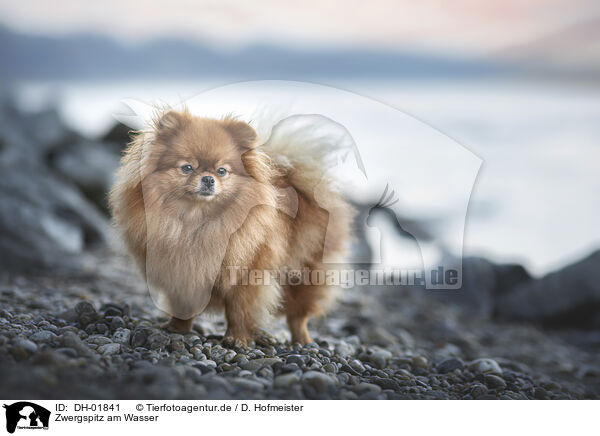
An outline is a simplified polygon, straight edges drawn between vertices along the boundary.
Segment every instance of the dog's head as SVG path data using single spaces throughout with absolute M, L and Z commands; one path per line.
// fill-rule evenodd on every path
M 161 198 L 164 204 L 212 209 L 225 206 L 230 199 L 245 195 L 252 196 L 252 191 L 257 188 L 257 183 L 268 183 L 273 175 L 267 156 L 256 149 L 256 132 L 246 123 L 229 117 L 221 120 L 196 117 L 186 112 L 179 112 L 171 110 L 159 117 L 154 126 L 153 137 L 149 146 L 149 155 L 145 161 L 150 169 L 144 182 L 152 194 Z

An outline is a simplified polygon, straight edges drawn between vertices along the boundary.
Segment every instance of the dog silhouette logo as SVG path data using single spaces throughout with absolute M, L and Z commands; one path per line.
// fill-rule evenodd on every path
M 394 234 L 398 234 L 403 241 L 402 247 L 403 265 L 408 268 L 424 269 L 424 264 L 423 257 L 419 240 L 423 241 L 426 240 L 423 230 L 419 229 L 419 224 L 397 215 L 392 206 L 399 202 L 394 190 L 389 191 L 390 185 L 386 184 L 385 188 L 378 202 L 370 208 L 365 222 L 368 227 L 378 227 L 381 222 L 380 216 L 390 224 L 393 228 Z M 382 239 L 378 245 L 380 252 L 378 257 L 383 264 L 389 257 L 390 248 L 386 247 L 386 241 Z M 380 235 L 384 235 L 385 231 L 380 231 Z
M 14 433 L 16 429 L 48 429 L 51 412 L 45 408 L 34 403 L 22 401 L 8 405 L 4 405 L 6 417 L 6 428 L 9 433 Z

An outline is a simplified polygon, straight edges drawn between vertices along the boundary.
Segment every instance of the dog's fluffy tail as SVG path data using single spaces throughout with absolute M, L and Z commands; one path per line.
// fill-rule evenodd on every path
M 287 120 L 275 126 L 268 139 L 260 148 L 275 164 L 285 185 L 293 187 L 299 196 L 296 220 L 296 227 L 303 228 L 305 235 L 322 235 L 316 238 L 315 246 L 324 243 L 320 248 L 323 252 L 323 262 L 328 263 L 344 263 L 353 228 L 354 210 L 342 193 L 336 177 L 336 168 L 352 150 L 348 134 L 337 132 L 330 122 L 319 117 L 310 116 L 295 120 Z
M 270 131 L 270 135 L 260 148 L 269 156 L 293 187 L 306 196 L 313 199 L 316 189 L 324 194 L 324 190 L 328 190 L 337 197 L 339 193 L 339 185 L 334 174 L 334 169 L 351 151 L 349 144 L 348 137 L 331 129 L 331 123 L 317 116 L 289 118 L 279 123 Z

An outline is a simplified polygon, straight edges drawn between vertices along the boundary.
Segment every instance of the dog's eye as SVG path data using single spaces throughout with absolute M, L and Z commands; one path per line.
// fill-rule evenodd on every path
M 221 167 L 217 169 L 217 174 L 222 177 L 226 175 L 227 174 L 227 170 L 225 168 Z
M 192 173 L 194 169 L 193 168 L 191 165 L 187 164 L 181 166 L 181 169 L 183 173 L 188 174 Z

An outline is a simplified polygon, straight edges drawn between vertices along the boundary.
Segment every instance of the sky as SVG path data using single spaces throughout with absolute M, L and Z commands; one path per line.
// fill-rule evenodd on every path
M 0 22 L 22 32 L 63 35 L 78 32 L 88 32 L 104 34 L 126 42 L 137 42 L 164 36 L 176 36 L 222 46 L 241 46 L 261 42 L 300 46 L 357 47 L 403 50 L 445 52 L 455 55 L 494 57 L 526 57 L 532 55 L 560 62 L 596 62 L 600 57 L 600 3 L 596 0 L 394 0 L 357 1 L 305 0 L 298 2 L 286 2 L 267 0 L 173 0 L 167 1 L 105 0 L 98 2 L 83 2 L 79 0 L 0 0 Z

